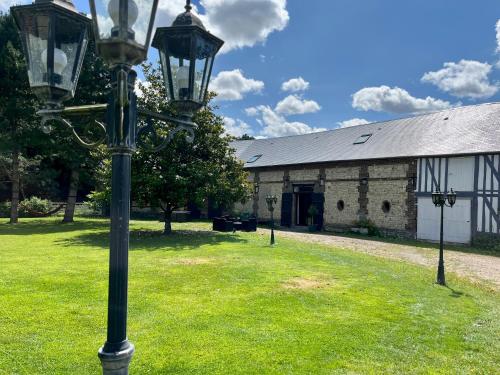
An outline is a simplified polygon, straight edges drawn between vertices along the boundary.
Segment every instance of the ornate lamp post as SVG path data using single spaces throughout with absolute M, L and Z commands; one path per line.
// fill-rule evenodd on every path
M 272 195 L 268 195 L 267 197 L 266 195 L 266 202 L 268 206 L 268 209 L 271 215 L 271 235 L 270 244 L 273 245 L 275 244 L 274 227 L 274 206 L 277 202 L 278 200 L 276 196 Z
M 136 74 L 132 67 L 146 60 L 154 22 L 158 0 L 141 0 L 140 6 L 133 0 L 90 0 L 93 26 L 98 54 L 110 65 L 112 72 L 112 87 L 108 104 L 65 108 L 63 102 L 73 97 L 88 41 L 91 21 L 78 12 L 70 0 L 36 0 L 33 5 L 11 7 L 19 29 L 27 61 L 30 86 L 46 106 L 37 113 L 42 117 L 42 126 L 51 121 L 59 122 L 72 130 L 78 142 L 86 147 L 94 147 L 100 144 L 107 138 L 107 144 L 112 153 L 112 191 L 107 340 L 99 352 L 104 374 L 125 375 L 135 348 L 127 339 L 127 301 L 131 168 L 131 157 L 136 148 L 136 139 L 140 140 L 149 133 L 154 133 L 153 121 L 148 121 L 148 126 L 137 128 L 137 115 L 177 125 L 152 151 L 164 149 L 176 133 L 186 130 L 188 141 L 193 140 L 195 124 L 191 121 L 193 114 L 202 107 L 206 96 L 214 58 L 224 42 L 206 31 L 200 20 L 191 13 L 190 0 L 186 2 L 186 11 L 180 14 L 171 27 L 158 29 L 153 46 L 159 49 L 167 91 L 179 113 L 178 118 L 138 109 L 134 89 Z M 82 139 L 64 115 L 73 114 L 89 115 L 98 112 L 106 112 L 106 125 L 96 122 L 106 135 L 100 140 L 91 144 Z M 172 64 L 176 58 L 179 64 Z
M 446 285 L 445 279 L 444 258 L 444 206 L 453 207 L 456 202 L 457 195 L 451 188 L 451 192 L 443 193 L 438 190 L 432 193 L 432 201 L 435 206 L 441 208 L 440 227 L 440 243 L 439 260 L 437 276 L 437 283 L 441 285 Z

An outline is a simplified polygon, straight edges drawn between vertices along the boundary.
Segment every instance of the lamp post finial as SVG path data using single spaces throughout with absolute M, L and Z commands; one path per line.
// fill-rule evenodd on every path
M 192 8 L 191 4 L 191 0 L 186 0 L 186 4 L 185 8 L 187 12 L 190 12 Z

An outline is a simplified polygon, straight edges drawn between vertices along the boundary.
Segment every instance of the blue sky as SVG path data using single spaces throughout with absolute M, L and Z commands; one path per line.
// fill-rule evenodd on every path
M 406 116 L 463 105 L 499 101 L 500 60 L 500 25 L 496 28 L 500 15 L 500 2 L 496 0 L 422 0 L 416 1 L 380 0 L 193 0 L 194 5 L 209 30 L 228 42 L 215 64 L 212 88 L 220 92 L 218 113 L 225 116 L 228 131 L 236 135 L 244 133 L 267 137 L 290 135 Z M 173 17 L 181 11 L 185 0 L 160 0 L 157 25 L 170 24 Z M 80 11 L 88 11 L 88 1 L 77 0 L 76 4 Z M 15 0 L 0 0 L 0 10 L 11 4 Z M 156 54 L 150 49 L 150 58 L 156 61 Z

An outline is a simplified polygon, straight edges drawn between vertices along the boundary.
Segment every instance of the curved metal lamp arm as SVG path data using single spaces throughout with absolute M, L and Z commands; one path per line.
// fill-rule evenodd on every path
M 41 123 L 42 127 L 46 127 L 47 122 L 54 121 L 64 124 L 67 128 L 71 130 L 78 143 L 84 147 L 89 148 L 95 148 L 104 142 L 106 138 L 106 126 L 102 123 L 94 119 L 95 124 L 102 130 L 104 134 L 102 138 L 95 142 L 87 142 L 81 138 L 70 121 L 61 116 L 65 114 L 83 114 L 103 112 L 106 110 L 107 105 L 88 105 L 90 106 L 70 107 L 58 110 L 50 110 L 48 109 L 37 112 L 38 115 L 42 116 L 42 120 Z M 50 127 L 48 131 L 50 133 Z
M 172 140 L 176 134 L 182 131 L 187 131 L 186 140 L 188 143 L 192 143 L 195 137 L 194 132 L 197 125 L 188 119 L 185 120 L 153 112 L 143 109 L 139 109 L 137 113 L 147 118 L 147 125 L 140 128 L 137 133 L 137 140 L 139 144 L 149 152 L 158 152 L 166 148 Z M 153 124 L 153 120 L 161 121 L 167 123 L 172 123 L 177 125 L 174 129 L 169 132 L 167 136 L 163 137 L 159 137 Z M 153 147 L 149 147 L 142 141 L 142 137 L 148 133 L 152 135 L 155 141 L 160 140 L 160 145 Z

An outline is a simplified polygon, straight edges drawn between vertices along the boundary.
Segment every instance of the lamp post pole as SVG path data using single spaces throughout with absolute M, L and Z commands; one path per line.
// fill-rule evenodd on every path
M 271 235 L 270 244 L 272 247 L 275 243 L 274 226 L 274 206 L 277 202 L 277 197 L 273 195 L 270 195 L 266 196 L 266 203 L 267 203 L 271 218 Z
M 444 207 L 446 206 L 452 208 L 456 202 L 457 194 L 452 190 L 448 193 L 443 193 L 438 190 L 432 193 L 432 201 L 435 206 L 440 208 L 440 238 L 439 259 L 437 275 L 437 284 L 445 286 L 446 284 L 445 278 L 444 257 Z
M 440 239 L 439 260 L 437 276 L 437 283 L 440 285 L 446 285 L 445 277 L 444 262 L 444 205 L 441 205 L 440 210 L 441 208 L 440 225 Z
M 271 246 L 275 244 L 274 224 L 274 207 L 272 211 L 271 209 L 271 237 L 270 242 Z
M 129 234 L 131 178 L 131 158 L 136 146 L 135 141 L 137 114 L 136 100 L 134 89 L 136 75 L 135 71 L 128 66 L 118 66 L 113 69 L 113 89 L 108 109 L 107 120 L 108 146 L 112 152 L 111 211 L 109 273 L 109 280 L 107 330 L 107 338 L 105 343 L 98 353 L 103 369 L 103 375 L 128 375 L 128 367 L 134 351 L 134 345 L 127 340 L 128 272 Z

